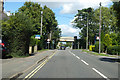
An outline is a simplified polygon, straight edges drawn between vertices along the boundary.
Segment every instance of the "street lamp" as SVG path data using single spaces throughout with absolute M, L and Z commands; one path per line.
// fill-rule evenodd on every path
M 99 31 L 99 55 L 101 51 L 101 1 L 99 5 L 100 5 L 100 18 Z
M 43 15 L 43 11 L 41 11 L 41 30 L 40 34 L 42 37 L 42 23 Z

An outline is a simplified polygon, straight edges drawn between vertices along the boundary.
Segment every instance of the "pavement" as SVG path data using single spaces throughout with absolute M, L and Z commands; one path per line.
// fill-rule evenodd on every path
M 25 73 L 20 76 L 19 78 L 21 78 L 25 80 L 29 80 L 29 78 L 36 79 L 38 80 L 44 78 L 48 79 L 50 78 L 51 80 L 57 78 L 65 79 L 70 78 L 77 78 L 81 80 L 82 79 L 86 80 L 90 78 L 93 80 L 95 79 L 96 80 L 119 80 L 118 77 L 119 77 L 118 68 L 119 63 L 113 62 L 105 59 L 108 57 L 100 57 L 83 52 L 80 50 L 57 50 L 55 54 L 51 56 L 50 56 L 43 62 L 39 64 L 33 69 L 32 69 Z
M 34 55 L 24 58 L 18 58 L 4 59 L 0 60 L 1 62 L 2 60 L 2 78 L 11 78 L 19 75 L 20 76 L 21 75 L 28 70 L 37 65 L 37 64 L 42 62 L 43 60 L 44 62 L 44 58 L 45 59 L 51 55 L 56 51 L 54 50 L 47 50 L 49 51 L 38 52 Z

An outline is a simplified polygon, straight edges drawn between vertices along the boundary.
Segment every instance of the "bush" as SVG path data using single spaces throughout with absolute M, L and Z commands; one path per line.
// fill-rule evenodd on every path
M 93 48 L 93 51 L 98 52 L 99 52 L 99 42 L 98 40 L 95 44 L 95 48 Z M 101 52 L 105 51 L 104 50 L 104 46 L 102 42 L 101 43 Z
M 120 45 L 116 46 L 118 45 L 112 45 L 114 46 L 109 46 L 107 49 L 107 53 L 112 55 L 116 55 L 119 54 L 120 56 Z
M 6 46 L 9 51 L 9 52 L 8 54 L 14 57 L 21 56 L 27 56 L 29 52 L 29 49 L 30 37 L 33 31 L 33 29 L 31 25 L 31 19 L 22 13 L 14 13 L 16 14 L 11 16 L 8 18 L 10 19 L 2 23 L 3 24 L 2 27 L 2 33 L 3 37 L 2 38 L 3 40 L 6 44 Z

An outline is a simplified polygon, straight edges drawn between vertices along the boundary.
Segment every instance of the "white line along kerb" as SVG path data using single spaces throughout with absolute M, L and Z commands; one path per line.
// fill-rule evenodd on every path
M 83 60 L 80 60 L 87 65 L 90 65 L 88 63 Z
M 107 80 L 111 80 L 109 79 L 104 75 L 100 72 L 94 68 L 91 68 L 100 75 Z

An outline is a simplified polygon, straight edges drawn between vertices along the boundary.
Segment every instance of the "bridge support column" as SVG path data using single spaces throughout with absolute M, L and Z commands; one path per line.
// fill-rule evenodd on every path
M 74 46 L 73 42 L 72 41 L 72 50 Z
M 60 43 L 59 41 L 57 47 L 60 48 Z

